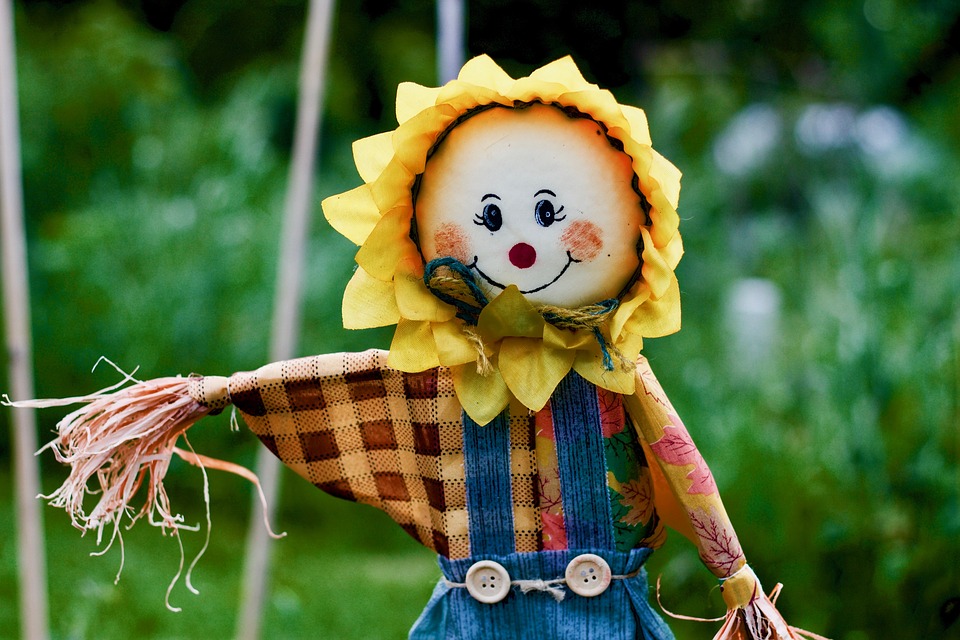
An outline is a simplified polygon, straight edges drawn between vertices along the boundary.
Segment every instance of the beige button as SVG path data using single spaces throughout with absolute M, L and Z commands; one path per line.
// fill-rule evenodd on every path
M 593 554 L 581 554 L 570 561 L 566 569 L 565 578 L 567 586 L 575 593 L 584 597 L 592 597 L 602 594 L 607 588 L 611 581 L 611 571 L 607 562 L 602 558 Z
M 466 589 L 474 599 L 482 603 L 491 604 L 503 600 L 510 591 L 510 576 L 506 569 L 500 564 L 494 561 L 484 560 L 477 562 L 471 566 L 466 575 Z

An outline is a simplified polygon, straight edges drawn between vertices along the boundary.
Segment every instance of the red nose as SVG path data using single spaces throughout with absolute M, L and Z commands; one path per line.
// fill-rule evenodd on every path
M 511 248 L 508 254 L 510 262 L 515 266 L 521 269 L 525 269 L 530 267 L 536 262 L 536 251 L 531 245 L 524 243 L 518 243 Z

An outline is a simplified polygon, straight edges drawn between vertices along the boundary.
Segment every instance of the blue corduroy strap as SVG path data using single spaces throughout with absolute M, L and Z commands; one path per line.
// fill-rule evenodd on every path
M 492 554 L 508 554 L 515 551 L 515 543 L 510 461 L 510 434 L 509 415 L 506 410 L 486 426 L 480 426 L 464 412 L 463 417 L 464 462 L 467 481 L 466 492 L 470 548 L 471 555 Z
M 551 406 L 556 442 L 564 518 L 568 547 L 573 548 L 587 547 L 614 550 L 615 546 L 607 481 L 607 472 L 597 388 L 572 370 L 558 385 L 551 399 Z

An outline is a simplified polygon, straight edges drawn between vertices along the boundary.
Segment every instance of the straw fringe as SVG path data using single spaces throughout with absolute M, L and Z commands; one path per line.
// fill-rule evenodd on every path
M 715 636 L 713 640 L 829 640 L 822 636 L 787 624 L 783 617 L 776 608 L 775 604 L 783 585 L 778 582 L 768 596 L 761 592 L 753 601 L 742 607 L 728 610 L 724 624 Z
M 68 513 L 74 526 L 84 532 L 96 531 L 98 547 L 104 542 L 105 534 L 109 537 L 106 547 L 91 555 L 103 555 L 119 540 L 121 557 L 117 581 L 122 571 L 125 557 L 121 525 L 126 517 L 128 529 L 145 516 L 150 524 L 178 537 L 180 529 L 199 531 L 199 526 L 185 524 L 183 515 L 173 513 L 163 481 L 174 453 L 203 472 L 208 535 L 210 526 L 207 469 L 215 469 L 239 475 L 256 485 L 262 504 L 265 500 L 257 475 L 241 466 L 196 454 L 186 440 L 185 432 L 202 417 L 220 411 L 229 401 L 225 377 L 171 377 L 140 381 L 107 360 L 124 378 L 116 384 L 88 395 L 69 398 L 13 402 L 5 395 L 1 404 L 17 407 L 49 408 L 78 404 L 84 405 L 63 418 L 57 425 L 57 437 L 36 453 L 51 449 L 59 462 L 70 466 L 68 477 L 52 494 L 39 496 Z M 87 494 L 98 495 L 96 503 L 88 513 L 84 505 Z M 197 561 L 206 549 L 205 545 L 186 573 L 187 587 L 194 592 L 189 575 Z M 145 500 L 139 508 L 130 505 L 145 485 Z M 283 537 L 271 531 L 264 508 L 265 527 L 273 538 Z M 189 451 L 175 446 L 182 436 Z M 185 561 L 181 557 L 181 567 L 170 587 L 179 579 Z
M 729 607 L 725 616 L 713 618 L 704 618 L 673 613 L 664 607 L 661 600 L 661 576 L 658 576 L 656 587 L 657 603 L 663 612 L 674 619 L 708 623 L 725 621 L 712 640 L 830 640 L 825 637 L 787 624 L 775 605 L 783 586 L 781 583 L 776 584 L 768 597 L 761 591 L 754 594 L 754 598 L 746 605 Z
M 163 483 L 177 439 L 195 422 L 210 413 L 211 409 L 194 400 L 189 393 L 189 380 L 177 376 L 137 382 L 131 386 L 118 390 L 116 385 L 86 396 L 55 400 L 45 400 L 11 403 L 15 406 L 51 407 L 77 403 L 86 405 L 65 416 L 57 425 L 58 436 L 39 451 L 52 449 L 57 460 L 72 467 L 68 477 L 56 491 L 43 497 L 53 506 L 65 509 L 77 529 L 97 531 L 97 544 L 102 542 L 104 529 L 111 525 L 115 534 L 124 516 L 129 517 L 131 525 L 145 515 L 153 525 L 166 529 L 194 528 L 184 525 L 182 516 L 173 513 Z M 146 483 L 146 501 L 137 511 L 130 505 L 135 495 Z M 89 513 L 85 512 L 84 501 L 87 493 L 100 494 L 97 503 Z

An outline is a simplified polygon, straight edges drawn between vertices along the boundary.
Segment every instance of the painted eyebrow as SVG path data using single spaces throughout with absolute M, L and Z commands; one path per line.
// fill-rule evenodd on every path
M 541 189 L 534 194 L 535 197 L 541 194 L 545 193 L 550 195 L 556 197 L 556 194 L 552 191 L 548 189 Z
M 490 193 L 485 195 L 481 198 L 481 202 L 482 202 L 489 198 L 495 198 L 499 200 L 502 200 L 499 196 L 495 194 Z

